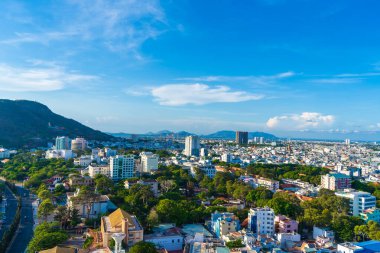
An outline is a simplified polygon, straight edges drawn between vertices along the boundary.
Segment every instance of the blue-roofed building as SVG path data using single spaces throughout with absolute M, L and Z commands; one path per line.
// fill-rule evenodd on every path
M 371 241 L 362 242 L 356 243 L 347 242 L 339 244 L 338 243 L 337 252 L 340 253 L 379 253 L 380 251 L 380 241 L 371 240 Z

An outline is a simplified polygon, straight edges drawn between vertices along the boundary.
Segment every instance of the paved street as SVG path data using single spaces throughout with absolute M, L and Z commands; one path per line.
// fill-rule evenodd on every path
M 5 215 L 6 219 L 1 228 L 0 229 L 0 237 L 1 239 L 4 233 L 9 227 L 12 223 L 16 212 L 17 206 L 17 200 L 12 193 L 8 187 L 5 187 L 4 190 L 4 199 L 6 199 L 7 207 L 6 205 L 5 211 Z
M 18 187 L 18 190 L 22 199 L 21 217 L 19 229 L 17 230 L 16 234 L 9 247 L 6 253 L 23 253 L 26 249 L 27 246 L 33 235 L 33 220 L 32 201 L 29 195 L 29 191 L 22 188 L 23 187 Z

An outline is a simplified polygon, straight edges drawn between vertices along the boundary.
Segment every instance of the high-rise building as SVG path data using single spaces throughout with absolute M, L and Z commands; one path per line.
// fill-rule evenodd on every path
M 74 150 L 85 150 L 87 146 L 87 142 L 84 138 L 78 137 L 74 139 L 71 142 L 71 149 Z
M 152 171 L 157 171 L 158 167 L 158 164 L 159 156 L 150 152 L 143 152 L 140 154 L 141 160 L 141 162 L 142 172 L 149 173 L 154 172 Z
M 116 155 L 118 156 L 111 157 L 110 160 L 110 176 L 112 180 L 116 181 L 120 180 L 134 177 L 134 157 L 131 155 Z
M 236 143 L 239 144 L 248 144 L 248 132 L 238 131 L 236 131 Z
M 349 205 L 351 209 L 350 214 L 354 216 L 358 216 L 362 214 L 365 210 L 376 207 L 376 197 L 367 192 L 356 191 L 351 189 L 347 189 L 347 190 L 334 193 L 338 196 L 348 199 L 350 201 Z
M 345 139 L 345 143 L 346 145 L 350 145 L 350 139 Z
M 340 173 L 329 173 L 331 174 L 322 175 L 321 178 L 321 188 L 323 188 L 328 189 L 333 191 L 337 190 L 341 190 L 346 189 L 351 187 L 351 178 L 348 176 L 344 174 Z
M 66 136 L 58 136 L 57 138 L 56 136 L 55 149 L 58 150 L 70 150 L 71 148 L 71 142 L 70 138 L 69 138 Z
M 275 231 L 275 227 L 274 222 L 275 217 L 273 209 L 272 209 L 268 207 L 263 207 L 265 208 L 251 208 L 248 214 L 248 229 L 254 233 L 261 234 L 268 234 L 273 235 Z
M 187 136 L 185 140 L 185 155 L 188 156 L 199 156 L 200 147 L 200 143 L 199 138 L 198 136 Z
M 200 156 L 203 157 L 207 157 L 208 155 L 208 150 L 205 148 L 201 148 L 200 151 Z

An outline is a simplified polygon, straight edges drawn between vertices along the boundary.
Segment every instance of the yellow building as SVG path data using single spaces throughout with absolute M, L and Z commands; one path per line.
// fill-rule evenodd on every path
M 135 216 L 129 214 L 125 211 L 119 208 L 108 216 L 103 216 L 101 219 L 101 230 L 103 241 L 103 247 L 109 247 L 109 241 L 112 240 L 112 234 L 117 233 L 123 233 L 126 235 L 124 241 L 128 246 L 132 246 L 138 242 L 143 241 L 143 229 Z

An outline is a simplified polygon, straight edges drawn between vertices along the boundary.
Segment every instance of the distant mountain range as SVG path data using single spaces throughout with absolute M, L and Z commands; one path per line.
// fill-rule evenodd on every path
M 46 146 L 47 142 L 54 142 L 55 136 L 64 135 L 73 138 L 80 136 L 88 140 L 93 140 L 104 141 L 114 139 L 115 137 L 93 129 L 86 126 L 72 119 L 69 119 L 54 113 L 46 106 L 38 102 L 23 100 L 12 100 L 0 99 L 0 146 L 16 148 L 23 147 L 29 147 Z
M 154 132 L 150 132 L 143 134 L 137 134 L 138 136 L 151 137 L 160 137 L 174 136 L 178 138 L 183 138 L 187 136 L 194 135 L 196 134 L 184 131 L 175 132 L 168 130 L 161 130 L 163 131 Z M 211 134 L 205 135 L 200 135 L 201 137 L 211 139 L 224 139 L 226 140 L 231 139 L 235 139 L 235 131 L 227 130 L 222 130 L 224 131 L 219 131 Z M 279 138 L 271 134 L 263 132 L 249 132 L 249 138 L 251 139 L 254 137 L 263 137 L 266 139 L 274 140 Z M 116 137 L 123 137 L 128 138 L 132 136 L 134 134 L 126 133 L 108 133 Z

